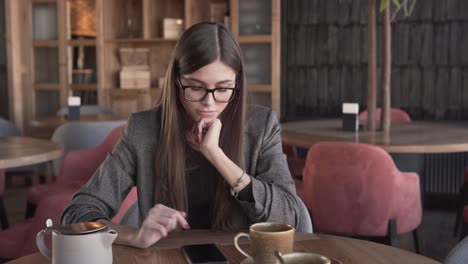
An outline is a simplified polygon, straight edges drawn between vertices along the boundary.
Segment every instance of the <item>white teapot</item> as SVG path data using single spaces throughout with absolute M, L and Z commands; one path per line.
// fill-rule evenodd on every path
M 46 221 L 47 228 L 39 232 L 36 237 L 36 242 L 39 249 L 42 254 L 52 259 L 52 264 L 76 264 L 80 263 L 93 264 L 112 264 L 112 244 L 117 236 L 117 231 L 108 228 L 106 225 L 96 222 L 90 222 L 78 223 L 54 228 L 50 219 Z M 44 236 L 52 232 L 52 254 L 45 244 L 44 240 Z

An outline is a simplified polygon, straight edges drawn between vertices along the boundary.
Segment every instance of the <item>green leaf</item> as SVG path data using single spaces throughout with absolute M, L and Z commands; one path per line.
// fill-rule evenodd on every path
M 381 0 L 380 5 L 380 12 L 384 11 L 387 7 L 389 3 L 388 0 Z
M 402 5 L 401 4 L 399 0 L 392 0 L 393 4 L 398 8 Z

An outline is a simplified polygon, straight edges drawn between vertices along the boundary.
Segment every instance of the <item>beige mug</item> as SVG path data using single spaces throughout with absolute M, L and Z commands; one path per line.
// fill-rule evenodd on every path
M 249 227 L 249 234 L 244 233 L 240 233 L 235 236 L 234 243 L 238 251 L 248 258 L 253 259 L 254 263 L 280 263 L 275 255 L 275 250 L 285 254 L 293 252 L 294 242 L 294 234 L 295 230 L 293 226 L 285 223 L 273 222 L 263 222 L 254 224 Z M 246 236 L 250 240 L 252 256 L 245 252 L 239 247 L 238 242 L 239 238 Z

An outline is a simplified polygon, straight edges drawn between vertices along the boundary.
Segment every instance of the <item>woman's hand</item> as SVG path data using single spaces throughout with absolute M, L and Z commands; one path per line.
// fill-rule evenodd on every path
M 210 121 L 202 118 L 199 122 L 195 123 L 191 130 L 186 132 L 186 137 L 190 144 L 197 150 L 201 151 L 206 158 L 211 161 L 213 157 L 219 153 L 220 149 L 219 144 L 219 140 L 222 124 L 219 119 L 215 119 Z
M 168 207 L 161 204 L 157 204 L 151 209 L 142 224 L 138 231 L 134 242 L 134 246 L 142 248 L 146 248 L 152 245 L 161 239 L 167 236 L 170 232 L 175 230 L 177 227 L 179 225 L 186 229 L 191 228 L 185 218 L 187 215 L 185 212 L 179 211 Z

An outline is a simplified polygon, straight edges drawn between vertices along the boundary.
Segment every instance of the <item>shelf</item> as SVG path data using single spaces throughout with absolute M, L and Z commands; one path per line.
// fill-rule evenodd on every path
M 248 86 L 247 84 L 248 90 L 249 92 L 262 93 L 271 93 L 271 91 L 272 89 L 270 84 L 249 84 Z
M 151 87 L 153 88 L 145 88 L 147 89 L 139 88 L 131 89 L 113 88 L 108 88 L 107 90 L 114 95 L 132 94 L 139 93 L 144 94 L 150 92 L 156 92 L 161 91 L 161 89 L 156 87 Z
M 35 90 L 46 91 L 60 91 L 60 86 L 59 84 L 51 83 L 35 83 L 34 82 L 33 87 Z
M 253 43 L 271 43 L 272 41 L 272 36 L 270 35 L 242 35 L 244 36 L 239 36 L 238 40 L 240 44 Z
M 57 0 L 33 0 L 30 2 L 35 3 L 51 3 L 56 4 L 57 2 Z
M 140 38 L 136 38 L 134 39 L 109 39 L 105 41 L 108 43 L 168 43 L 177 42 L 178 40 L 179 39 L 175 39 L 155 38 L 150 38 L 146 39 Z
M 97 91 L 97 84 L 95 83 L 91 83 L 87 84 L 70 84 L 70 86 L 71 90 L 88 91 Z
M 58 47 L 59 43 L 58 40 L 34 40 L 33 43 L 33 47 Z
M 68 40 L 68 44 L 72 46 L 96 46 L 96 40 L 94 39 L 71 39 L 73 40 Z

